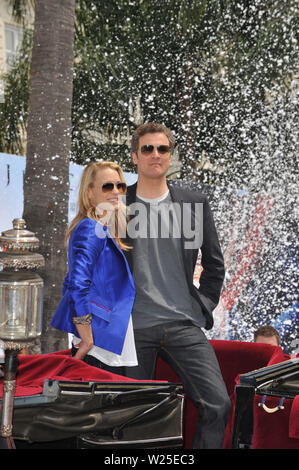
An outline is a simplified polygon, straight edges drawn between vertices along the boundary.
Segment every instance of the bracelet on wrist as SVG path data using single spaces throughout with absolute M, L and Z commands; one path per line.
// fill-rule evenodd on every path
M 76 317 L 73 317 L 73 323 L 75 324 L 79 324 L 86 325 L 91 324 L 92 316 L 92 314 L 88 314 L 88 315 Z

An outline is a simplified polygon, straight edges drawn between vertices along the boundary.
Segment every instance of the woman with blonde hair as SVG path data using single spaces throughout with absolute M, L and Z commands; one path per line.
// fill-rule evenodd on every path
M 120 197 L 126 193 L 126 184 L 124 175 L 120 167 L 112 162 L 95 162 L 88 165 L 84 170 L 81 178 L 78 201 L 78 212 L 67 230 L 66 241 L 68 248 L 68 272 L 63 284 L 63 297 L 55 313 L 51 323 L 54 328 L 73 334 L 73 354 L 75 358 L 83 360 L 89 364 L 94 365 L 115 373 L 122 374 L 122 367 L 133 366 L 137 363 L 131 316 L 135 295 L 134 282 L 123 251 L 131 249 L 121 239 L 125 236 L 126 222 L 126 208 Z

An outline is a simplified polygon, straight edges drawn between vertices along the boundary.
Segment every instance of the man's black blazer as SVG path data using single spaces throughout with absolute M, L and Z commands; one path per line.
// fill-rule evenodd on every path
M 198 289 L 193 283 L 194 272 L 198 256 L 198 249 L 185 249 L 185 241 L 188 241 L 182 232 L 181 243 L 183 260 L 187 282 L 189 287 L 190 293 L 201 309 L 206 318 L 205 329 L 211 329 L 213 325 L 213 318 L 212 313 L 219 301 L 220 295 L 225 273 L 223 257 L 218 238 L 212 214 L 207 197 L 199 191 L 195 191 L 175 186 L 168 182 L 169 189 L 171 198 L 173 202 L 184 203 L 188 203 L 192 211 L 192 203 L 203 203 L 203 218 L 202 216 L 203 226 L 202 233 L 203 235 L 201 249 L 201 262 L 203 269 L 200 278 L 200 285 Z M 127 188 L 127 195 L 126 204 L 129 206 L 136 201 L 136 196 L 137 182 Z M 132 250 L 124 252 L 131 270 L 133 273 L 133 261 Z M 132 240 L 127 236 L 126 242 L 132 245 Z

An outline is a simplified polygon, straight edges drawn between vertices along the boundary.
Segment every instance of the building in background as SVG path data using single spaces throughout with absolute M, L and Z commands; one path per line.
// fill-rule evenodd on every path
M 23 25 L 17 22 L 12 13 L 12 8 L 8 0 L 0 0 L 0 103 L 4 99 L 2 75 L 8 71 L 15 59 L 23 37 Z M 29 8 L 28 13 L 23 20 L 26 27 L 32 27 L 34 19 L 34 14 L 33 10 Z M 27 5 L 31 5 L 29 1 Z

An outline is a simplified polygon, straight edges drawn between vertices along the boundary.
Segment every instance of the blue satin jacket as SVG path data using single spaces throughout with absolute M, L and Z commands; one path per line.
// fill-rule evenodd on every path
M 135 291 L 134 282 L 126 259 L 122 251 L 111 236 L 108 229 L 90 218 L 84 218 L 74 229 L 69 240 L 68 257 L 68 272 L 63 284 L 63 297 L 54 315 L 51 324 L 54 328 L 78 335 L 77 329 L 73 322 L 72 318 L 92 314 L 92 328 L 94 343 L 97 346 L 120 355 L 122 351 L 125 337 L 135 297 Z

